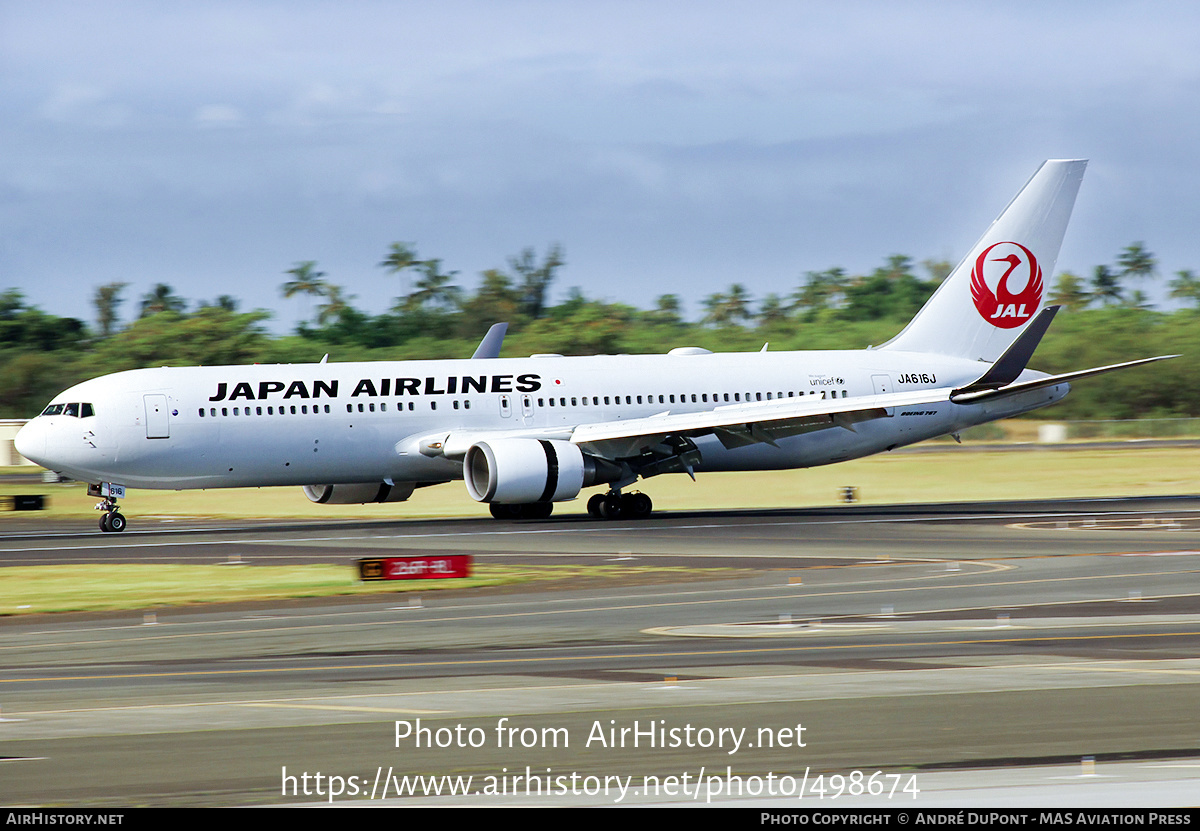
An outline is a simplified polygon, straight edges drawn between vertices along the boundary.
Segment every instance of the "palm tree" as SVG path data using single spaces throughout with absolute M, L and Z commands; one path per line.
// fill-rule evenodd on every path
M 1192 270 L 1181 270 L 1176 273 L 1176 277 L 1170 282 L 1170 296 L 1188 301 L 1200 306 L 1200 280 Z
M 117 309 L 124 300 L 119 296 L 128 283 L 114 282 L 98 287 L 94 296 L 94 303 L 97 308 L 97 319 L 102 337 L 106 338 L 112 336 L 117 320 Z
M 843 294 L 848 284 L 848 278 L 844 269 L 835 267 L 822 272 L 806 272 L 804 282 L 798 290 L 791 295 L 792 309 L 805 311 L 811 314 L 835 306 Z
M 721 327 L 745 324 L 752 316 L 749 308 L 750 302 L 750 297 L 744 286 L 740 284 L 733 284 L 727 293 L 716 293 L 710 296 L 704 301 L 704 305 L 708 312 L 703 321 Z
M 418 260 L 414 244 L 405 242 L 393 242 L 388 256 L 377 265 L 393 275 L 401 274 L 406 270 L 421 265 L 422 261 Z M 407 282 L 405 279 L 402 283 L 402 296 L 407 297 L 409 293 Z
M 682 311 L 682 302 L 678 295 L 672 294 L 664 294 L 655 299 L 655 309 L 646 314 L 647 319 L 655 323 L 670 325 L 679 325 L 683 324 Z
M 1057 304 L 1069 309 L 1082 309 L 1092 300 L 1083 284 L 1083 279 L 1066 270 L 1058 275 L 1049 299 L 1052 304 Z
M 546 298 L 549 288 L 555 277 L 557 269 L 565 264 L 561 246 L 556 243 L 551 246 L 540 266 L 536 263 L 535 252 L 532 247 L 524 249 L 518 257 L 509 257 L 509 265 L 519 278 L 519 283 L 523 294 L 522 303 L 522 311 L 535 320 L 543 316 L 546 305 Z
M 440 271 L 441 260 L 433 259 L 420 263 L 421 276 L 415 285 L 415 289 L 404 304 L 408 310 L 426 307 L 433 307 L 448 311 L 458 305 L 462 292 L 457 286 L 449 285 L 449 281 L 459 272 L 455 271 L 444 273 Z
M 144 318 L 163 311 L 182 312 L 186 306 L 186 301 L 174 294 L 173 290 L 168 284 L 158 283 L 142 298 L 140 317 Z
M 316 271 L 316 261 L 304 261 L 298 263 L 291 269 L 283 273 L 292 275 L 294 279 L 285 283 L 280 287 L 285 300 L 301 294 L 311 297 L 322 297 L 327 295 L 329 285 L 325 282 L 326 272 Z
M 318 307 L 317 321 L 319 325 L 324 326 L 339 319 L 344 312 L 349 308 L 349 302 L 354 296 L 347 297 L 343 295 L 341 286 L 326 283 L 324 295 L 327 301 Z
M 1091 293 L 1092 297 L 1107 305 L 1111 302 L 1119 302 L 1123 299 L 1123 295 L 1118 276 L 1108 266 L 1100 265 L 1095 267 L 1093 276 Z
M 780 297 L 774 293 L 770 293 L 764 299 L 758 315 L 759 326 L 770 327 L 779 325 L 787 321 L 787 311 Z
M 1117 264 L 1122 269 L 1121 276 L 1142 279 L 1153 275 L 1157 264 L 1152 254 L 1145 249 L 1144 242 L 1134 242 L 1124 249 L 1118 258 Z

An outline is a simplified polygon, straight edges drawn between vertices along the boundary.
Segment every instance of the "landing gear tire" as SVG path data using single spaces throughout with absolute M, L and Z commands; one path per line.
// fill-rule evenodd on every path
M 643 519 L 648 517 L 651 513 L 653 509 L 652 499 L 647 495 L 641 492 L 637 493 L 624 495 L 622 498 L 622 511 L 627 517 L 635 519 Z
M 114 511 L 105 514 L 101 519 L 99 524 L 102 531 L 107 532 L 122 532 L 126 529 L 127 522 L 123 515 L 118 512 Z
M 602 518 L 602 504 L 605 499 L 605 495 L 597 493 L 590 497 L 587 504 L 587 510 L 589 515 L 594 518 Z
M 616 520 L 621 518 L 623 513 L 623 501 L 621 495 L 617 493 L 609 493 L 603 497 L 599 505 L 601 517 L 608 520 Z
M 589 515 L 595 518 L 612 520 L 623 519 L 645 519 L 652 513 L 653 505 L 651 498 L 643 493 L 622 494 L 611 490 L 608 494 L 595 494 L 588 500 L 587 507 Z

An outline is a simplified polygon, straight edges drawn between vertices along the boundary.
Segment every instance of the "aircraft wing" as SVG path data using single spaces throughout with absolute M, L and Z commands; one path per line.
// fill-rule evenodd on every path
M 507 438 L 532 438 L 570 441 L 593 455 L 615 460 L 633 456 L 671 436 L 697 436 L 714 433 L 727 448 L 760 443 L 774 444 L 779 439 L 815 430 L 840 427 L 853 431 L 855 423 L 891 416 L 891 408 L 943 402 L 950 399 L 951 387 L 848 398 L 826 399 L 809 396 L 722 406 L 699 412 L 675 413 L 550 428 L 519 428 L 495 431 L 458 431 L 424 436 L 416 441 L 420 453 L 461 459 L 474 442 L 486 439 Z
M 940 388 L 837 399 L 822 399 L 808 396 L 722 406 L 705 411 L 673 414 L 667 413 L 646 417 L 579 425 L 573 430 L 570 440 L 590 452 L 609 458 L 621 458 L 637 454 L 642 448 L 656 444 L 665 437 L 675 435 L 691 437 L 713 433 L 729 448 L 759 443 L 774 445 L 778 439 L 825 428 L 840 427 L 853 431 L 855 423 L 889 416 L 892 408 L 949 401 L 952 388 Z

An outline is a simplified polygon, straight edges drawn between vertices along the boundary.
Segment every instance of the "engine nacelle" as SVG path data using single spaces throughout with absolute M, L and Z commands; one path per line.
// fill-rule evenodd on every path
M 321 504 L 354 504 L 400 502 L 407 500 L 415 489 L 416 483 L 407 482 L 390 485 L 380 482 L 362 483 L 327 485 L 305 485 L 302 490 L 310 501 Z
M 464 477 L 469 494 L 475 501 L 518 504 L 572 500 L 582 489 L 590 466 L 578 446 L 566 441 L 516 438 L 502 438 L 478 442 L 469 448 L 464 459 Z

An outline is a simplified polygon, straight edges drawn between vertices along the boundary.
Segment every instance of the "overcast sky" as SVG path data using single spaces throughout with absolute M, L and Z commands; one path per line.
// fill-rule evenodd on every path
M 1137 239 L 1157 255 L 1164 278 L 1183 268 L 1200 269 L 1200 4 L 1177 2 L 603 2 L 260 2 L 0 2 L 0 288 L 17 287 L 46 311 L 94 320 L 93 292 L 103 282 L 128 281 L 123 318 L 135 316 L 139 296 L 161 281 L 194 302 L 232 293 L 248 308 L 278 308 L 274 329 L 289 329 L 306 309 L 279 296 L 286 268 L 311 259 L 371 313 L 386 310 L 400 285 L 377 266 L 395 240 L 415 243 L 421 257 L 440 257 L 464 288 L 526 246 L 562 245 L 567 259 L 553 297 L 578 284 L 590 296 L 650 307 L 658 294 L 679 293 L 693 318 L 703 297 L 741 281 L 755 297 L 794 291 L 804 272 L 836 266 L 867 272 L 893 253 L 957 261 L 1045 158 L 1091 158 L 1058 268 L 1088 273 Z

